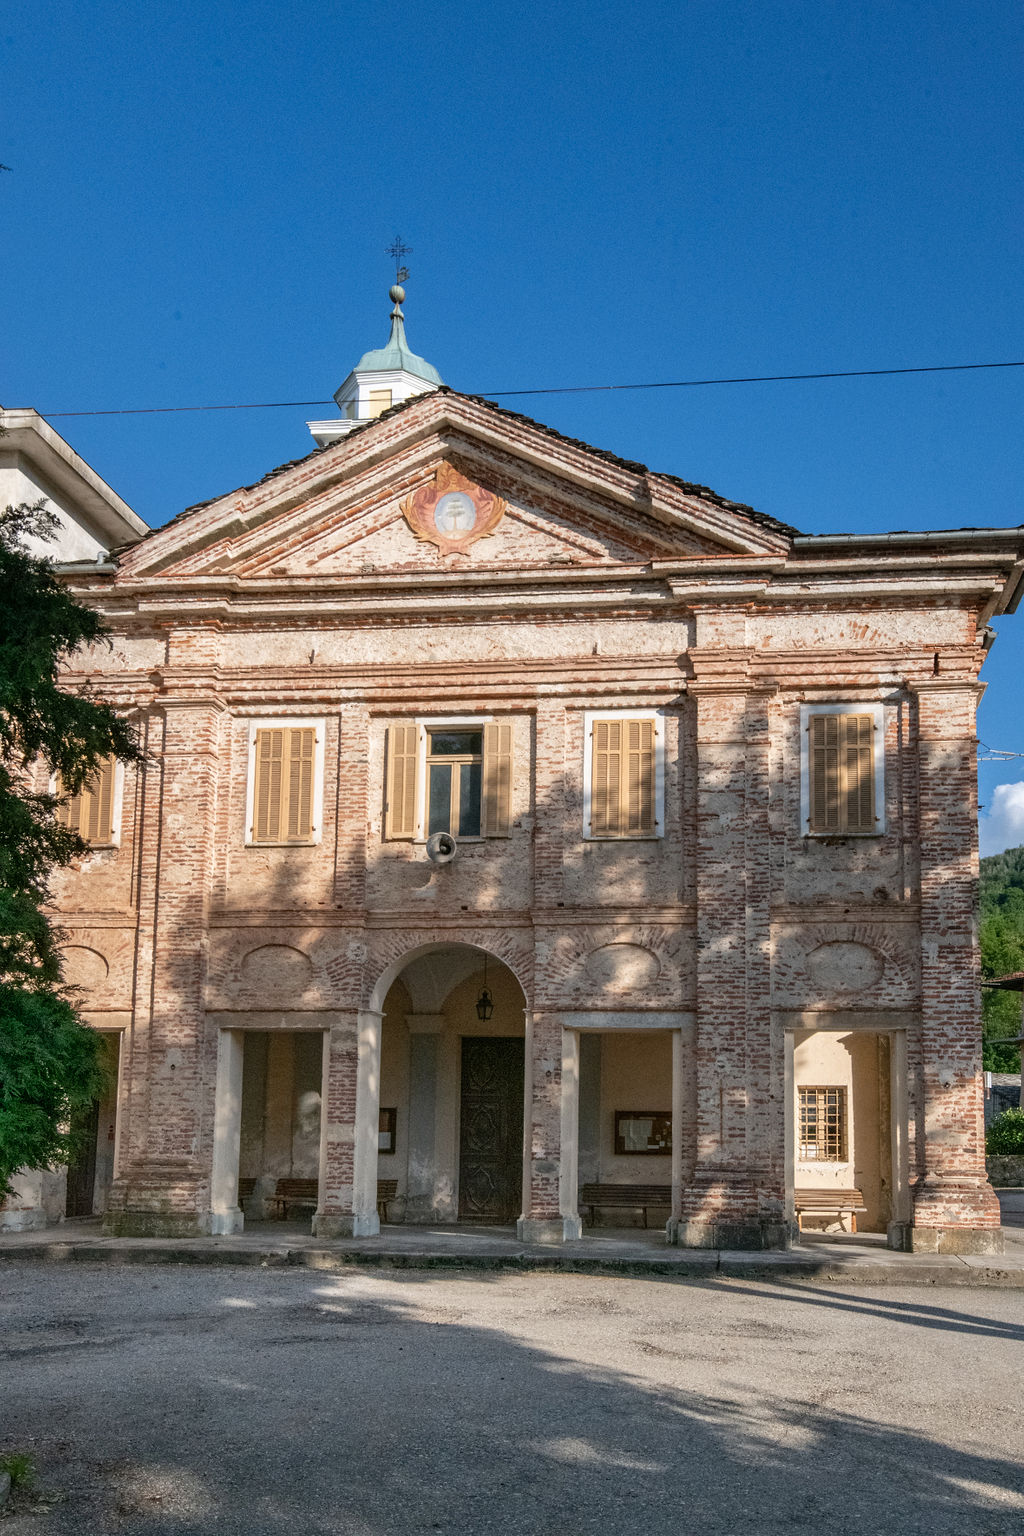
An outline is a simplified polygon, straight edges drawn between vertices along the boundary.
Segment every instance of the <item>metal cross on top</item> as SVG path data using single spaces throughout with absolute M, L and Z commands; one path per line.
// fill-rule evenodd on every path
M 408 279 L 409 273 L 407 268 L 400 263 L 403 257 L 412 253 L 412 249 L 404 245 L 400 236 L 396 235 L 394 242 L 385 252 L 394 259 L 396 266 L 396 283 L 403 283 Z

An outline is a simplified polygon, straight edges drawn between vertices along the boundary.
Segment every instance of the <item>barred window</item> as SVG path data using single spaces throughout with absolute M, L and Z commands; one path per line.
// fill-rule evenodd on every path
M 799 1160 L 806 1161 L 842 1162 L 847 1160 L 847 1131 L 846 1088 L 841 1086 L 802 1087 L 798 1088 L 799 1102 Z

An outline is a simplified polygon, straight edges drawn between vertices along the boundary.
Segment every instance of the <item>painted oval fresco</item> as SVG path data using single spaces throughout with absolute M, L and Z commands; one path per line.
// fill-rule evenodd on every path
M 834 941 L 820 945 L 808 954 L 807 961 L 808 970 L 814 985 L 823 992 L 855 993 L 875 985 L 884 974 L 885 964 L 883 956 L 873 948 L 853 941 Z
M 63 949 L 64 977 L 69 984 L 85 989 L 97 987 L 105 981 L 109 973 L 109 964 L 102 954 L 89 947 L 72 945 Z
M 588 981 L 604 991 L 619 995 L 636 991 L 652 984 L 658 977 L 661 967 L 656 955 L 642 946 L 623 942 L 613 942 L 590 952 L 584 964 L 584 973 Z
M 303 952 L 286 945 L 273 944 L 262 946 L 249 952 L 242 961 L 241 978 L 245 988 L 277 1001 L 302 994 L 309 985 L 312 972 L 311 962 Z

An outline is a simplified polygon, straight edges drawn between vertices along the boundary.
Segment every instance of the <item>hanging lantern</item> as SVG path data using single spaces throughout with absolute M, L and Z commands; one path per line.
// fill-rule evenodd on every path
M 485 950 L 484 965 L 484 985 L 475 1005 L 477 1017 L 481 1021 L 489 1021 L 494 1013 L 494 1003 L 487 986 L 487 955 Z

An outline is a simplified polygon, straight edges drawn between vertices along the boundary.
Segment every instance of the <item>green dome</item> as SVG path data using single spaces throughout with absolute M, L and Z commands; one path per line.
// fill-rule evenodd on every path
M 355 373 L 401 370 L 436 385 L 442 385 L 443 381 L 435 368 L 424 359 L 408 350 L 404 329 L 404 320 L 397 304 L 391 316 L 391 333 L 387 344 L 384 348 L 367 351 L 355 366 Z

